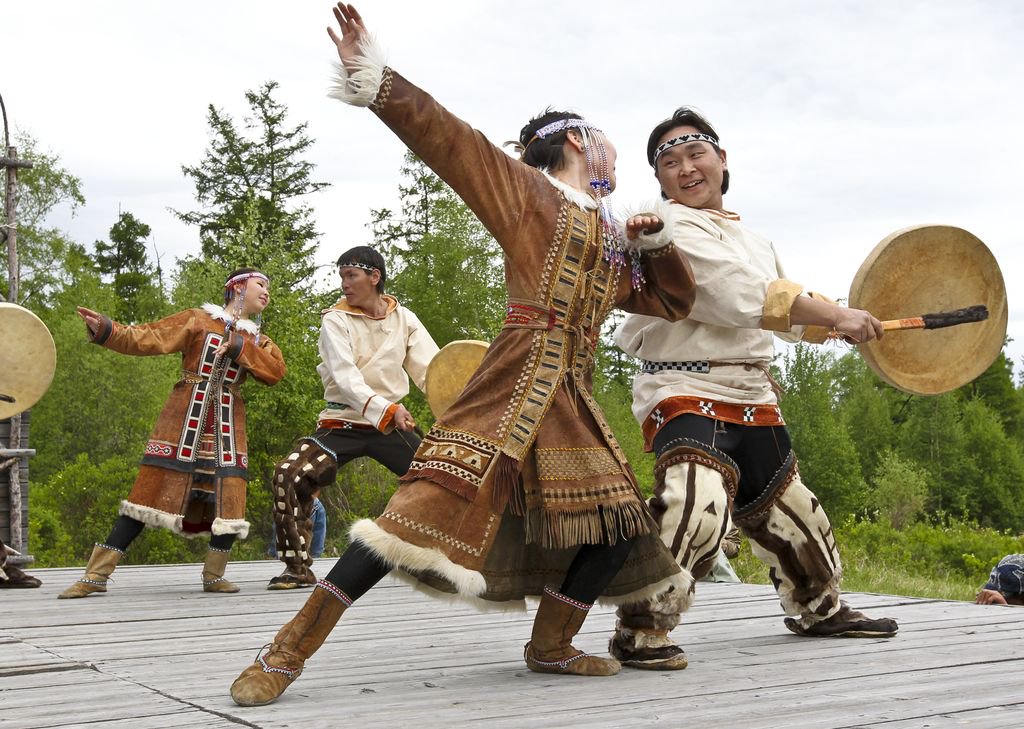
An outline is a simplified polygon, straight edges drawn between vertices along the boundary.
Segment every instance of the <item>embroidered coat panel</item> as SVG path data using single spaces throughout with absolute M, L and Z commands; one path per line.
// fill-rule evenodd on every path
M 628 463 L 591 393 L 594 350 L 603 321 L 614 307 L 675 320 L 688 314 L 694 297 L 694 279 L 685 258 L 671 245 L 658 251 L 658 267 L 643 263 L 647 282 L 639 292 L 632 289 L 628 269 L 613 268 L 604 260 L 596 205 L 559 188 L 549 176 L 510 157 L 415 86 L 395 74 L 390 79 L 390 93 L 376 111 L 385 123 L 466 202 L 503 249 L 510 317 L 463 392 L 424 438 L 411 469 L 376 525 L 403 543 L 385 554 L 392 562 L 416 571 L 402 544 L 439 552 L 448 560 L 471 571 L 503 575 L 501 589 L 488 577 L 489 600 L 537 593 L 544 580 L 521 571 L 509 577 L 510 551 L 542 548 L 569 558 L 580 544 L 610 541 L 620 536 L 650 535 L 650 520 Z M 670 558 L 656 570 L 661 580 L 677 569 Z M 491 552 L 499 533 L 507 535 L 504 548 Z M 569 563 L 557 558 L 556 573 Z
M 182 377 L 175 384 L 149 436 L 138 477 L 121 511 L 152 526 L 164 526 L 181 533 L 182 520 L 188 509 L 194 475 L 200 470 L 213 474 L 215 489 L 212 520 L 241 523 L 214 529 L 214 533 L 244 533 L 248 525 L 244 520 L 248 460 L 245 407 L 239 388 L 249 375 L 270 386 L 282 379 L 287 370 L 280 349 L 263 334 L 257 343 L 252 333 L 237 331 L 236 344 L 222 359 L 213 354 L 225 337 L 224 321 L 201 309 L 189 309 L 151 323 L 129 326 L 106 320 L 93 342 L 122 354 L 142 356 L 181 353 Z M 199 439 L 205 428 L 214 434 L 214 459 L 209 461 L 199 458 Z

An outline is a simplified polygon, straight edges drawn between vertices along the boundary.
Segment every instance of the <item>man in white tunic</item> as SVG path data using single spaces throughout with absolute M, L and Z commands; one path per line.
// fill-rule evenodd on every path
M 749 537 L 754 554 L 767 563 L 787 618 L 784 624 L 798 635 L 888 637 L 898 630 L 894 619 L 870 619 L 839 600 L 840 559 L 830 523 L 814 494 L 802 483 L 768 367 L 774 353 L 774 335 L 792 341 L 822 342 L 830 332 L 857 343 L 882 336 L 881 323 L 867 311 L 841 307 L 787 279 L 771 242 L 743 225 L 738 215 L 724 210 L 723 199 L 730 182 L 726 155 L 712 126 L 694 110 L 684 107 L 654 128 L 648 142 L 648 159 L 661 186 L 664 201 L 657 213 L 668 223 L 659 235 L 679 245 L 689 259 L 697 282 L 697 298 L 689 317 L 675 322 L 631 314 L 616 334 L 617 345 L 643 363 L 633 387 L 633 412 L 642 427 L 647 447 L 657 454 L 654 497 L 649 501 L 663 538 L 689 579 L 689 590 L 667 592 L 650 601 L 621 607 L 609 651 L 625 665 L 662 670 L 685 668 L 685 654 L 667 635 L 693 600 L 694 583 L 712 569 L 722 538 L 734 523 Z
M 325 408 L 319 414 L 316 433 L 300 439 L 292 453 L 277 465 L 274 478 L 274 515 L 279 558 L 285 563 L 284 573 L 271 579 L 267 589 L 291 589 L 316 585 L 310 552 L 314 493 L 335 480 L 338 468 L 361 455 L 373 458 L 399 476 L 407 471 L 420 441 L 413 417 L 400 402 L 409 392 L 409 378 L 424 391 L 427 366 L 439 349 L 416 315 L 383 291 L 387 273 L 384 259 L 375 249 L 361 245 L 342 254 L 337 263 L 345 296 L 323 314 L 319 341 L 320 363 L 317 368 L 324 387 Z

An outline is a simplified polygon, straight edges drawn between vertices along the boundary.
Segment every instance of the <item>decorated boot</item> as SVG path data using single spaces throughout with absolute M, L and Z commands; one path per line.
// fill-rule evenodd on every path
M 81 598 L 96 593 L 103 593 L 107 591 L 106 585 L 110 577 L 124 553 L 123 551 L 103 544 L 96 544 L 86 567 L 85 575 L 71 586 L 58 595 L 58 599 Z
M 693 593 L 683 590 L 671 589 L 655 597 L 635 603 L 621 605 L 616 612 L 618 618 L 615 632 L 609 643 L 609 653 L 625 666 L 646 670 L 681 670 L 686 668 L 688 663 L 685 653 L 668 635 L 679 624 L 681 615 L 691 605 Z
M 841 602 L 840 609 L 827 619 L 809 623 L 805 621 L 787 617 L 784 622 L 787 628 L 798 635 L 809 637 L 843 637 L 886 638 L 894 636 L 898 630 L 898 622 L 890 618 L 872 619 L 853 609 L 846 602 Z
M 217 593 L 236 593 L 241 590 L 236 584 L 231 582 L 224 577 L 231 550 L 226 550 L 210 547 L 207 554 L 202 575 L 203 591 Z
M 535 617 L 531 639 L 524 648 L 524 659 L 529 669 L 536 672 L 598 676 L 616 675 L 621 667 L 617 660 L 586 654 L 571 645 L 572 638 L 576 636 L 586 618 L 591 605 L 579 602 L 546 587 Z
M 352 601 L 347 595 L 329 581 L 321 580 L 296 616 L 281 628 L 266 654 L 259 656 L 253 664 L 244 670 L 231 686 L 231 697 L 239 706 L 261 706 L 275 701 L 302 672 L 304 663 L 323 643 Z

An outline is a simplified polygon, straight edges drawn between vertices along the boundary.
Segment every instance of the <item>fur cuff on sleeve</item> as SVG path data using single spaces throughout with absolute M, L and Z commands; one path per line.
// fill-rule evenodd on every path
M 652 214 L 661 219 L 663 226 L 661 230 L 652 234 L 641 234 L 634 240 L 626 240 L 627 247 L 642 251 L 652 251 L 664 247 L 672 242 L 672 227 L 671 220 L 672 216 L 671 203 L 664 200 L 657 200 L 625 211 L 625 218 L 624 222 L 634 215 L 647 214 Z
M 335 74 L 328 96 L 354 106 L 366 107 L 371 105 L 377 96 L 381 86 L 386 65 L 385 53 L 371 34 L 360 46 L 361 55 L 355 61 L 356 71 L 350 75 L 344 65 L 338 62 L 334 62 Z

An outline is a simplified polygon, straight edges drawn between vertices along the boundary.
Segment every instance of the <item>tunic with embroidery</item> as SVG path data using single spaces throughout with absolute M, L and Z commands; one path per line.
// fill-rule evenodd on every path
M 213 353 L 224 339 L 227 314 L 219 306 L 207 305 L 202 308 L 186 310 L 152 323 L 133 326 L 122 325 L 105 318 L 92 341 L 111 350 L 128 355 L 182 354 L 182 378 L 175 384 L 147 442 L 139 473 L 127 500 L 122 502 L 121 513 L 155 527 L 163 527 L 184 535 L 233 533 L 244 539 L 250 524 L 244 519 L 248 470 L 245 407 L 239 388 L 249 375 L 266 385 L 276 384 L 287 371 L 280 349 L 263 334 L 256 343 L 254 326 L 244 320 L 237 331 L 236 344 L 221 358 Z
M 657 430 L 673 417 L 687 412 L 749 425 L 783 425 L 770 380 L 758 366 L 766 366 L 774 356 L 774 336 L 790 341 L 820 341 L 821 327 L 790 326 L 789 311 L 803 287 L 787 279 L 772 242 L 741 224 L 738 214 L 696 209 L 672 202 L 659 205 L 673 240 L 689 259 L 697 282 L 697 295 L 690 317 L 677 323 L 642 315 L 629 315 L 614 336 L 617 345 L 630 355 L 655 366 L 651 371 L 638 373 L 633 386 L 633 414 L 642 426 L 648 448 Z
M 492 601 L 511 601 L 542 593 L 544 585 L 558 585 L 579 545 L 633 537 L 639 538 L 625 567 L 606 590 L 605 599 L 634 599 L 656 593 L 677 580 L 679 570 L 657 537 L 632 472 L 591 391 L 595 348 L 602 323 L 614 307 L 677 320 L 687 315 L 693 300 L 693 278 L 684 257 L 669 245 L 644 253 L 645 286 L 633 291 L 628 268 L 611 267 L 603 258 L 600 223 L 593 199 L 512 158 L 409 82 L 387 68 L 373 107 L 383 121 L 460 196 L 502 247 L 509 304 L 507 321 L 461 395 L 427 433 L 402 484 L 376 522 L 361 521 L 351 533 L 384 559 L 432 587 Z

